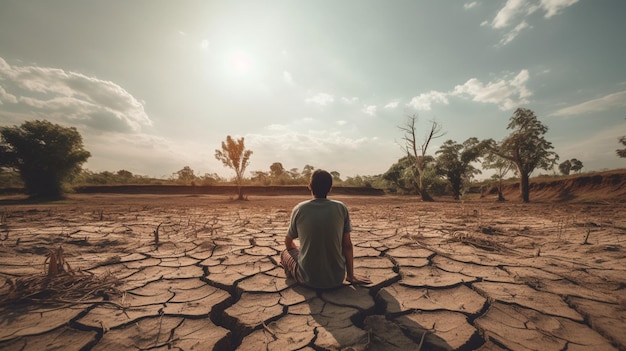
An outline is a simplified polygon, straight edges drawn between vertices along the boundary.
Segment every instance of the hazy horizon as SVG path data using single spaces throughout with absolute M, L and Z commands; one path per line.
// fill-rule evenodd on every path
M 307 164 L 341 173 L 341 177 L 382 174 L 404 154 L 399 144 L 403 134 L 398 128 L 410 114 L 419 114 L 419 137 L 427 131 L 429 120 L 439 121 L 447 135 L 434 141 L 428 153 L 432 155 L 448 139 L 461 143 L 469 137 L 503 139 L 510 117 L 517 107 L 530 108 L 549 129 L 547 136 L 562 161 L 576 157 L 584 163 L 583 172 L 626 167 L 626 160 L 616 156 L 619 136 L 626 135 L 626 70 L 623 63 L 626 1 L 531 0 L 441 2 L 432 0 L 385 2 L 374 1 L 310 2 L 266 1 L 193 2 L 135 1 L 88 2 L 78 1 L 9 1 L 0 2 L 0 126 L 18 125 L 27 120 L 42 119 L 77 128 L 92 156 L 83 167 L 96 172 L 124 170 L 161 179 L 189 165 L 197 174 L 214 173 L 230 178 L 233 173 L 213 157 L 226 135 L 245 138 L 246 147 L 254 152 L 246 176 L 252 171 L 268 171 L 272 162 L 281 162 L 285 169 L 299 168 Z

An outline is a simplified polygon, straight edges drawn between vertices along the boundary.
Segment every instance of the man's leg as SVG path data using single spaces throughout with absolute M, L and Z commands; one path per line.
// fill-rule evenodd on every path
M 299 253 L 299 249 L 292 249 L 290 250 L 283 250 L 281 254 L 281 263 L 285 270 L 287 277 L 290 277 L 301 283 L 302 279 L 298 271 L 297 261 Z

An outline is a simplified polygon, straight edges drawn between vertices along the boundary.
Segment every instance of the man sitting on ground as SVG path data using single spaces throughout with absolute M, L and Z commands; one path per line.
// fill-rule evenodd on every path
M 355 276 L 353 270 L 353 247 L 350 235 L 352 229 L 347 207 L 342 202 L 326 199 L 332 187 L 332 177 L 328 172 L 321 170 L 316 170 L 310 178 L 309 189 L 313 195 L 313 199 L 302 202 L 295 206 L 292 212 L 288 232 L 285 238 L 286 249 L 281 253 L 281 262 L 288 276 L 293 277 L 296 281 L 312 288 L 326 289 L 341 286 L 345 279 L 354 284 L 368 284 L 372 282 L 368 279 Z M 294 241 L 297 237 L 301 241 L 299 250 Z

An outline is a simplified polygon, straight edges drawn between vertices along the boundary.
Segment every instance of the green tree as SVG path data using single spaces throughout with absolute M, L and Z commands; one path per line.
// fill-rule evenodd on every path
M 580 172 L 583 167 L 583 162 L 575 158 L 573 158 L 570 160 L 571 164 L 571 171 L 580 173 Z
M 133 178 L 133 176 L 132 172 L 125 170 L 118 170 L 116 174 L 120 177 L 120 178 L 129 180 L 129 179 Z
M 496 172 L 490 177 L 497 183 L 498 201 L 504 201 L 505 199 L 503 195 L 503 182 L 506 176 L 511 170 L 515 170 L 515 165 L 510 161 L 501 157 L 500 157 L 493 153 L 489 152 L 484 158 L 482 163 L 482 167 L 486 169 L 491 169 Z
M 129 178 L 120 177 L 118 173 L 113 173 L 109 171 L 104 171 L 97 173 L 84 169 L 76 176 L 72 179 L 72 184 L 79 185 L 104 184 L 128 184 Z
M 357 175 L 353 177 L 348 177 L 341 183 L 345 186 L 362 187 L 382 189 L 388 189 L 390 186 L 389 182 L 383 178 L 383 175 L 365 176 Z
M 413 156 L 409 155 L 400 159 L 395 163 L 382 175 L 382 179 L 392 185 L 392 189 L 400 189 L 402 192 L 412 194 L 420 194 L 415 170 L 416 168 L 416 161 L 413 160 Z M 424 167 L 421 173 L 422 179 L 424 186 L 424 191 L 430 194 L 430 190 L 436 182 L 436 174 L 434 158 L 431 156 L 425 156 L 425 160 L 420 160 L 420 162 Z
M 184 184 L 188 184 L 192 182 L 198 178 L 195 175 L 194 170 L 192 169 L 188 166 L 184 166 L 182 169 L 172 174 L 173 178 Z
M 281 162 L 275 162 L 270 165 L 270 172 L 272 177 L 276 179 L 279 179 L 285 172 L 285 170 Z
M 583 163 L 579 160 L 575 158 L 571 158 L 573 159 L 567 160 L 559 164 L 559 171 L 564 175 L 569 175 L 571 171 L 572 172 L 580 172 L 580 171 L 583 167 Z
M 392 184 L 395 189 L 399 189 L 410 194 L 411 192 L 418 193 L 415 184 L 415 178 L 412 171 L 412 167 L 414 167 L 414 162 L 411 158 L 411 156 L 405 156 L 397 161 L 396 163 L 392 164 L 388 170 L 383 174 L 383 179 L 387 181 Z
M 544 138 L 544 134 L 547 132 L 548 128 L 539 121 L 532 110 L 523 108 L 518 108 L 511 117 L 507 128 L 513 131 L 501 142 L 497 148 L 492 148 L 491 152 L 514 163 L 520 176 L 520 195 L 523 202 L 530 202 L 529 189 L 529 178 L 531 173 L 537 168 L 547 170 L 552 169 L 559 159 L 558 155 L 554 152 L 549 150 L 554 149 L 551 143 Z
M 297 182 L 301 177 L 301 175 L 298 169 L 299 168 L 291 168 L 287 173 L 290 178 L 290 183 L 294 183 L 294 181 Z
M 619 138 L 619 142 L 625 147 L 624 149 L 617 149 L 616 152 L 617 155 L 622 158 L 626 158 L 626 141 L 626 136 L 623 136 Z
M 459 144 L 451 140 L 446 141 L 435 154 L 439 155 L 436 159 L 436 165 L 437 173 L 445 177 L 451 185 L 454 199 L 459 201 L 461 194 L 461 190 L 465 181 L 470 180 L 474 175 L 482 173 L 480 170 L 475 168 L 471 163 L 475 161 L 482 155 L 484 148 L 483 144 L 477 138 L 473 137 L 466 140 L 463 144 Z
M 301 174 L 304 181 L 307 183 L 309 182 L 311 176 L 315 169 L 315 167 L 311 165 L 308 164 L 304 166 Z
M 218 174 L 214 173 L 205 173 L 205 174 L 199 177 L 196 178 L 200 180 L 200 181 L 202 185 L 213 185 L 223 180 L 221 178 Z
M 65 127 L 46 121 L 35 120 L 24 122 L 21 126 L 6 127 L 0 128 L 0 166 L 14 168 L 18 170 L 28 193 L 31 197 L 60 198 L 63 194 L 63 183 L 69 181 L 80 172 L 82 164 L 92 155 L 83 148 L 83 142 L 80 134 L 74 127 Z
M 569 175 L 572 167 L 570 160 L 566 160 L 559 164 L 559 171 L 564 175 Z
M 244 199 L 242 191 L 243 176 L 246 168 L 248 166 L 250 157 L 253 152 L 245 149 L 244 141 L 243 137 L 235 141 L 229 134 L 224 142 L 221 143 L 221 150 L 217 149 L 215 151 L 215 157 L 226 166 L 234 170 L 236 175 L 236 181 L 238 192 L 238 200 L 242 200 Z
M 427 149 L 432 140 L 440 137 L 444 135 L 441 125 L 435 121 L 431 121 L 431 126 L 425 137 L 423 142 L 419 144 L 416 133 L 417 133 L 416 123 L 417 119 L 417 115 L 412 115 L 407 118 L 405 125 L 399 127 L 404 133 L 403 139 L 405 144 L 401 146 L 408 156 L 407 160 L 413 161 L 413 165 L 410 169 L 415 179 L 414 183 L 418 193 L 423 201 L 434 201 L 427 190 L 428 186 L 426 174 L 427 163 L 432 157 L 427 155 Z
M 334 184 L 342 182 L 342 180 L 340 176 L 340 173 L 336 171 L 330 171 L 329 173 L 331 174 L 333 181 Z
M 252 171 L 251 174 L 251 180 L 254 184 L 263 185 L 269 185 L 271 182 L 270 178 L 270 174 L 268 172 L 260 171 Z
M 342 183 L 346 186 L 350 186 L 359 187 L 366 186 L 364 177 L 360 176 L 361 175 L 357 175 L 353 177 L 348 176 Z

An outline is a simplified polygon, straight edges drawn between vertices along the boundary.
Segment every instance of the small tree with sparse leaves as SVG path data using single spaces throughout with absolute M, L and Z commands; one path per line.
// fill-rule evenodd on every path
M 469 181 L 474 175 L 482 173 L 471 164 L 475 161 L 482 155 L 485 148 L 484 142 L 480 142 L 477 138 L 471 137 L 461 144 L 451 140 L 446 141 L 435 154 L 437 154 L 436 165 L 437 174 L 445 177 L 451 185 L 454 199 L 459 200 L 461 196 L 461 191 L 465 182 Z
M 484 158 L 482 163 L 482 167 L 487 169 L 491 169 L 495 171 L 495 173 L 491 177 L 496 183 L 497 190 L 498 194 L 498 201 L 505 201 L 503 193 L 503 183 L 506 176 L 510 171 L 515 171 L 515 164 L 510 161 L 495 154 L 490 151 Z
M 215 151 L 215 157 L 224 164 L 224 166 L 228 167 L 234 170 L 236 175 L 236 181 L 238 192 L 238 200 L 243 200 L 244 198 L 242 191 L 243 176 L 246 168 L 248 166 L 250 157 L 253 152 L 245 149 L 244 141 L 243 137 L 239 139 L 235 140 L 229 135 L 221 144 L 221 150 L 217 149 Z

